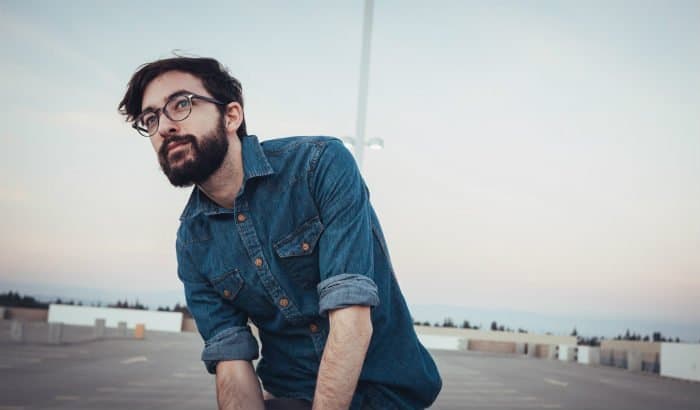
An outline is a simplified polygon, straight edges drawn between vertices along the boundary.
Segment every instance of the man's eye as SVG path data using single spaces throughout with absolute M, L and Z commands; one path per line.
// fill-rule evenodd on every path
M 148 129 L 156 125 L 157 121 L 157 117 L 153 114 L 145 115 L 142 119 L 144 126 Z
M 178 110 L 183 110 L 188 108 L 190 104 L 189 99 L 185 98 L 184 98 L 177 100 L 175 103 L 175 109 Z

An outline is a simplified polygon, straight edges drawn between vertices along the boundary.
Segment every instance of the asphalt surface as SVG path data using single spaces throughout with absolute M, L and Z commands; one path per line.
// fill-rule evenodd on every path
M 108 331 L 106 340 L 92 341 L 92 328 L 67 327 L 72 334 L 71 342 L 60 345 L 48 345 L 43 337 L 41 324 L 35 324 L 27 331 L 28 343 L 10 342 L 10 321 L 0 321 L 0 410 L 59 409 L 216 409 L 214 378 L 206 373 L 199 359 L 202 343 L 196 333 L 147 332 L 145 341 L 117 335 L 114 330 Z M 700 383 L 669 379 L 646 373 L 632 373 L 622 369 L 603 367 L 590 367 L 573 363 L 528 358 L 520 356 L 434 350 L 433 354 L 443 375 L 444 387 L 433 409 L 577 409 L 700 409 Z

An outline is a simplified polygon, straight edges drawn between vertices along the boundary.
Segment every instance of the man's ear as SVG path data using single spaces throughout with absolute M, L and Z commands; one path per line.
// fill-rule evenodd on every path
M 224 112 L 225 124 L 226 131 L 229 133 L 235 134 L 238 129 L 243 121 L 243 110 L 241 106 L 238 102 L 232 102 L 226 105 L 226 111 Z

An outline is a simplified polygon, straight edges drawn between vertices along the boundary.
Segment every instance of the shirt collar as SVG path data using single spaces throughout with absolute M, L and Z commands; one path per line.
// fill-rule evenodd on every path
M 275 173 L 266 156 L 256 136 L 250 135 L 241 138 L 241 149 L 244 175 L 242 184 L 237 196 L 240 196 L 244 191 L 247 181 L 254 178 L 270 175 Z M 230 213 L 234 211 L 220 206 L 211 200 L 196 186 L 193 189 L 187 204 L 183 212 L 180 217 L 181 220 L 195 216 L 201 213 L 208 215 Z

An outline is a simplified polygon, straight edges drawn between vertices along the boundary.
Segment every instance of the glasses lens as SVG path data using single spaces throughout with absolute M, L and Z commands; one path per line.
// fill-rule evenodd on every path
M 189 116 L 191 109 L 191 102 L 188 96 L 177 96 L 170 99 L 167 103 L 165 107 L 165 111 L 169 118 L 175 121 L 179 121 L 183 120 Z
M 154 112 L 148 111 L 150 112 L 143 113 L 136 122 L 138 131 L 147 136 L 153 135 L 157 131 L 158 125 L 158 115 Z

